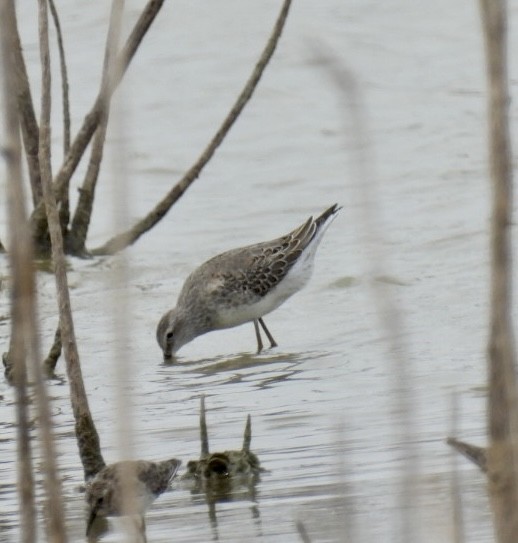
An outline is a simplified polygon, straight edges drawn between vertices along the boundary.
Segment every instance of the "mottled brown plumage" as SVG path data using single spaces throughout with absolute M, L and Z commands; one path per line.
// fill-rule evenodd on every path
M 335 203 L 316 219 L 310 218 L 303 224 L 285 236 L 269 241 L 227 251 L 209 260 L 196 269 L 186 280 L 180 293 L 176 308 L 167 312 L 160 321 L 157 328 L 157 339 L 165 358 L 169 358 L 184 345 L 196 337 L 213 330 L 228 328 L 252 321 L 255 325 L 259 352 L 262 348 L 259 323 L 266 333 L 272 346 L 276 345 L 262 318 L 266 314 L 272 311 L 305 285 L 311 276 L 314 257 L 319 243 L 327 227 L 340 208 Z

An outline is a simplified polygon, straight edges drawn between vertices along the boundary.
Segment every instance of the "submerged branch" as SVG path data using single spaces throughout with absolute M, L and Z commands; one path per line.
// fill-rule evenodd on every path
M 63 198 L 63 193 L 67 190 L 68 184 L 101 120 L 107 104 L 111 99 L 115 90 L 122 79 L 143 38 L 154 20 L 163 4 L 164 0 L 149 0 L 117 58 L 115 63 L 114 78 L 105 95 L 106 89 L 101 88 L 92 108 L 86 116 L 80 129 L 73 141 L 62 166 L 55 178 L 53 188 L 55 192 L 54 196 L 57 202 L 61 202 Z M 34 235 L 46 230 L 45 225 L 46 218 L 44 204 L 39 204 L 31 215 L 31 221 Z
M 448 445 L 449 445 L 472 462 L 478 467 L 485 473 L 487 472 L 487 451 L 485 448 L 477 446 L 464 442 L 458 440 L 454 438 L 449 437 L 446 441 Z
M 45 41 L 45 33 L 40 31 L 43 78 L 42 116 L 40 126 L 40 160 L 42 175 L 42 185 L 44 202 L 48 220 L 51 242 L 60 318 L 60 328 L 62 336 L 67 373 L 69 380 L 72 409 L 76 423 L 76 434 L 81 459 L 86 477 L 100 470 L 105 464 L 101 454 L 99 439 L 91 415 L 83 382 L 75 337 L 66 272 L 66 265 L 63 249 L 63 242 L 57 206 L 52 186 L 50 167 L 50 70 L 48 54 L 48 34 Z M 46 0 L 40 0 L 40 14 L 44 11 L 42 4 L 46 7 Z
M 228 133 L 250 99 L 261 78 L 266 67 L 272 57 L 282 33 L 292 0 L 285 0 L 283 4 L 271 35 L 263 52 L 250 77 L 227 116 L 209 144 L 195 163 L 186 173 L 183 177 L 155 207 L 142 219 L 129 230 L 110 239 L 103 245 L 93 250 L 91 254 L 98 255 L 113 254 L 131 245 L 158 223 L 198 177 Z
M 54 340 L 48 355 L 43 364 L 47 376 L 52 376 L 54 373 L 56 365 L 58 360 L 61 355 L 62 350 L 61 331 L 59 327 L 56 330 Z

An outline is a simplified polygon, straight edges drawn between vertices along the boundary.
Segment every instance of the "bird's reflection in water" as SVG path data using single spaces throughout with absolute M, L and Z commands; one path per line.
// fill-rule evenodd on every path
M 202 498 L 207 502 L 210 523 L 212 528 L 214 541 L 219 541 L 217 517 L 217 504 L 238 501 L 251 501 L 251 515 L 261 532 L 260 514 L 257 499 L 256 486 L 260 479 L 261 472 L 265 471 L 260 465 L 258 457 L 250 450 L 251 440 L 251 418 L 248 414 L 245 428 L 242 447 L 240 450 L 229 450 L 222 452 L 209 453 L 208 435 L 205 412 L 205 401 L 203 395 L 201 399 L 200 422 L 201 454 L 199 460 L 192 460 L 187 463 L 187 473 L 183 476 L 183 480 L 190 483 L 193 500 L 198 501 Z

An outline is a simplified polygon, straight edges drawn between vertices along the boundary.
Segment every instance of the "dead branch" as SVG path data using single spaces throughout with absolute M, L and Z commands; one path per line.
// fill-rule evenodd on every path
M 126 71 L 142 40 L 162 6 L 164 0 L 149 0 L 117 58 L 115 62 L 114 77 L 107 89 L 101 88 L 92 108 L 86 116 L 80 129 L 73 141 L 61 168 L 55 178 L 53 188 L 55 192 L 55 197 L 58 202 L 62 201 L 64 193 L 68 192 L 69 182 L 92 137 L 100 122 L 106 106 L 110 101 L 117 87 Z M 35 209 L 31 217 L 31 222 L 33 234 L 36 243 L 41 239 L 47 231 L 44 205 L 40 204 Z M 42 244 L 42 249 L 46 248 Z
M 40 424 L 45 454 L 44 459 L 44 469 L 47 492 L 47 510 L 46 519 L 48 536 L 52 541 L 61 542 L 67 542 L 63 503 L 60 481 L 57 475 L 56 454 L 51 427 L 50 409 L 40 364 L 38 336 L 33 332 L 32 346 L 33 356 L 33 368 L 38 399 L 38 409 L 40 417 Z M 50 151 L 51 77 L 50 70 L 50 55 L 49 50 L 47 0 L 38 0 L 40 58 L 42 73 L 42 90 L 39 147 L 38 155 L 42 182 L 51 180 Z M 32 316 L 34 326 L 36 321 L 33 307 Z M 30 247 L 31 243 L 28 234 L 26 241 Z M 27 217 L 23 217 L 25 225 Z
M 518 540 L 518 483 L 517 479 L 518 457 L 516 447 L 518 432 L 518 420 L 515 353 L 511 312 L 512 296 L 512 247 L 511 243 L 512 179 L 511 147 L 508 120 L 509 103 L 507 65 L 507 11 L 506 2 L 502 0 L 480 0 L 485 43 L 489 98 L 489 150 L 490 170 L 493 193 L 491 231 L 491 275 L 490 334 L 488 344 L 488 369 L 489 385 L 488 408 L 488 435 L 490 443 L 488 458 L 489 486 L 496 533 L 499 543 L 510 543 Z
M 20 504 L 21 540 L 25 543 L 36 542 L 36 515 L 32 466 L 32 453 L 30 441 L 27 384 L 26 353 L 23 334 L 24 320 L 27 316 L 25 303 L 32 288 L 31 275 L 32 260 L 26 268 L 27 261 L 25 253 L 29 245 L 22 243 L 24 222 L 19 215 L 23 213 L 23 197 L 20 193 L 22 188 L 21 148 L 19 136 L 19 122 L 16 104 L 16 86 L 9 58 L 11 54 L 14 29 L 10 22 L 10 14 L 14 13 L 14 1 L 0 3 L 0 35 L 4 101 L 5 147 L 2 151 L 6 161 L 7 171 L 7 208 L 9 219 L 9 236 L 12 249 L 9 254 L 13 278 L 11 297 L 11 338 L 9 354 L 3 356 L 7 379 L 10 376 L 16 388 L 16 409 L 18 472 L 18 489 Z
M 70 147 L 70 128 L 71 124 L 70 119 L 69 90 L 68 78 L 63 39 L 60 24 L 59 15 L 55 6 L 54 0 L 49 0 L 49 6 L 56 31 L 58 48 L 60 61 L 60 66 L 62 89 L 63 132 L 63 141 L 64 157 L 67 154 Z M 66 232 L 69 222 L 70 215 L 69 198 L 68 190 L 63 195 L 60 208 L 60 219 L 62 231 Z
M 42 180 L 43 197 L 48 220 L 57 290 L 60 319 L 60 328 L 62 337 L 73 412 L 76 423 L 76 434 L 80 455 L 84 467 L 85 478 L 89 478 L 105 466 L 100 449 L 99 438 L 92 419 L 83 382 L 74 330 L 66 272 L 66 265 L 63 249 L 63 243 L 56 201 L 52 187 L 50 163 L 50 65 L 48 47 L 48 33 L 40 26 L 40 43 L 43 78 L 42 112 L 40 126 L 40 160 Z M 46 14 L 46 0 L 40 0 L 40 13 L 43 18 Z
M 21 130 L 25 151 L 31 187 L 33 204 L 36 206 L 41 200 L 41 186 L 39 169 L 38 150 L 39 129 L 34 110 L 28 77 L 21 46 L 14 3 L 8 1 L 5 6 L 4 13 L 6 24 L 11 30 L 9 37 L 10 41 L 9 45 L 10 55 L 8 60 L 10 69 L 15 78 L 17 101 Z
M 292 0 L 285 0 L 283 4 L 271 35 L 261 56 L 245 86 L 227 116 L 209 144 L 195 163 L 186 173 L 183 177 L 155 207 L 155 208 L 129 230 L 113 237 L 100 247 L 93 250 L 92 255 L 104 255 L 113 254 L 132 244 L 141 236 L 152 228 L 166 215 L 169 210 L 199 176 L 202 170 L 210 160 L 224 139 L 250 99 L 261 78 L 266 67 L 272 57 L 282 33 Z
M 296 528 L 302 542 L 305 543 L 312 543 L 312 541 L 309 535 L 305 526 L 304 522 L 300 520 L 299 519 L 296 523 Z
M 110 110 L 110 105 L 108 101 L 105 106 L 93 141 L 90 159 L 86 175 L 80 191 L 79 199 L 66 242 L 67 253 L 82 256 L 86 254 L 85 244 L 93 208 L 95 190 L 101 165 Z M 118 47 L 122 15 L 122 4 L 113 1 L 108 32 L 105 49 L 105 53 L 101 85 L 106 91 L 101 94 L 105 97 L 108 93 L 108 88 L 111 83 L 115 53 Z

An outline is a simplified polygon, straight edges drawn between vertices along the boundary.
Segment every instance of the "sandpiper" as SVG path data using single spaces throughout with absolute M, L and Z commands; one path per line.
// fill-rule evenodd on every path
M 160 462 L 140 461 L 122 461 L 104 467 L 88 484 L 86 490 L 86 499 L 89 510 L 86 533 L 87 537 L 97 516 L 109 516 L 123 514 L 123 492 L 134 492 L 136 503 L 128 504 L 134 512 L 142 517 L 142 526 L 145 526 L 143 515 L 155 499 L 167 489 L 170 483 L 175 476 L 181 464 L 180 460 L 174 458 Z
M 341 208 L 336 203 L 315 219 L 311 217 L 303 224 L 288 234 L 276 239 L 228 251 L 210 259 L 189 275 L 180 293 L 176 307 L 163 315 L 158 325 L 156 335 L 165 359 L 169 359 L 183 346 L 198 336 L 214 330 L 234 327 L 252 321 L 254 325 L 259 353 L 263 347 L 259 325 L 264 331 L 272 347 L 277 346 L 262 317 L 275 309 L 306 284 L 310 278 L 317 248 L 327 228 Z

